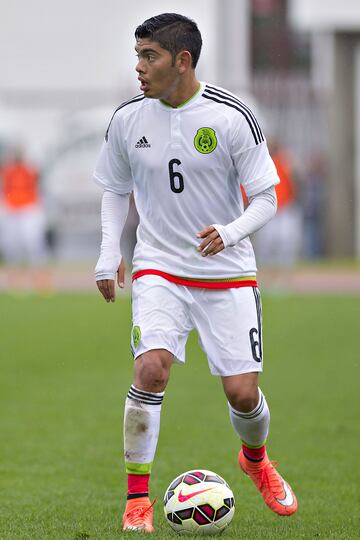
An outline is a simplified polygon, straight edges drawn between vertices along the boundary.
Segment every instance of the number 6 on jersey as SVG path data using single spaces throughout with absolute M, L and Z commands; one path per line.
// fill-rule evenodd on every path
M 184 182 L 182 174 L 178 171 L 174 171 L 174 165 L 180 165 L 181 161 L 178 159 L 174 158 L 169 161 L 168 167 L 169 171 L 170 183 L 171 190 L 175 193 L 180 193 L 183 191 L 184 187 Z M 177 179 L 177 182 L 175 182 L 175 179 Z

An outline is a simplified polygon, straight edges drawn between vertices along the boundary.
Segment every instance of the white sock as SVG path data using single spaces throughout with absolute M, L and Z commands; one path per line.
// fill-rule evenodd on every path
M 259 401 L 254 410 L 246 413 L 234 410 L 229 403 L 229 409 L 231 422 L 234 428 L 244 443 L 244 444 L 254 448 L 263 446 L 268 436 L 270 419 L 270 412 L 265 398 L 259 387 Z
M 124 452 L 126 468 L 126 472 L 130 474 L 150 474 L 151 468 L 155 453 L 159 434 L 161 406 L 163 400 L 164 392 L 156 393 L 148 392 L 138 389 L 132 385 L 128 393 L 125 404 L 124 423 Z

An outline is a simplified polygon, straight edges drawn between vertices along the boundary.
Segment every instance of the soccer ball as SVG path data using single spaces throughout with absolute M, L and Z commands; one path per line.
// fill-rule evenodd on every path
M 215 473 L 208 470 L 197 469 L 183 473 L 173 480 L 165 492 L 164 503 L 164 510 L 167 522 L 178 534 L 214 535 L 218 534 L 226 528 L 232 520 L 235 510 L 233 493 L 225 480 Z

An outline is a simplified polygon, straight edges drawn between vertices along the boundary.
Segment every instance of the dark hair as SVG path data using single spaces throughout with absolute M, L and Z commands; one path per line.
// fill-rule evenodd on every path
M 135 39 L 148 38 L 159 43 L 161 47 L 170 52 L 174 63 L 176 55 L 181 51 L 185 50 L 189 51 L 192 57 L 192 68 L 196 67 L 200 55 L 202 44 L 202 40 L 201 35 L 196 23 L 192 20 L 179 14 L 173 13 L 163 13 L 146 20 L 135 29 Z

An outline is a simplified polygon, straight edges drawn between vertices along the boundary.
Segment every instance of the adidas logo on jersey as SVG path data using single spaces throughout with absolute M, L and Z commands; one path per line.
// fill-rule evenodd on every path
M 151 146 L 148 142 L 145 136 L 144 136 L 136 143 L 135 148 L 150 148 Z

